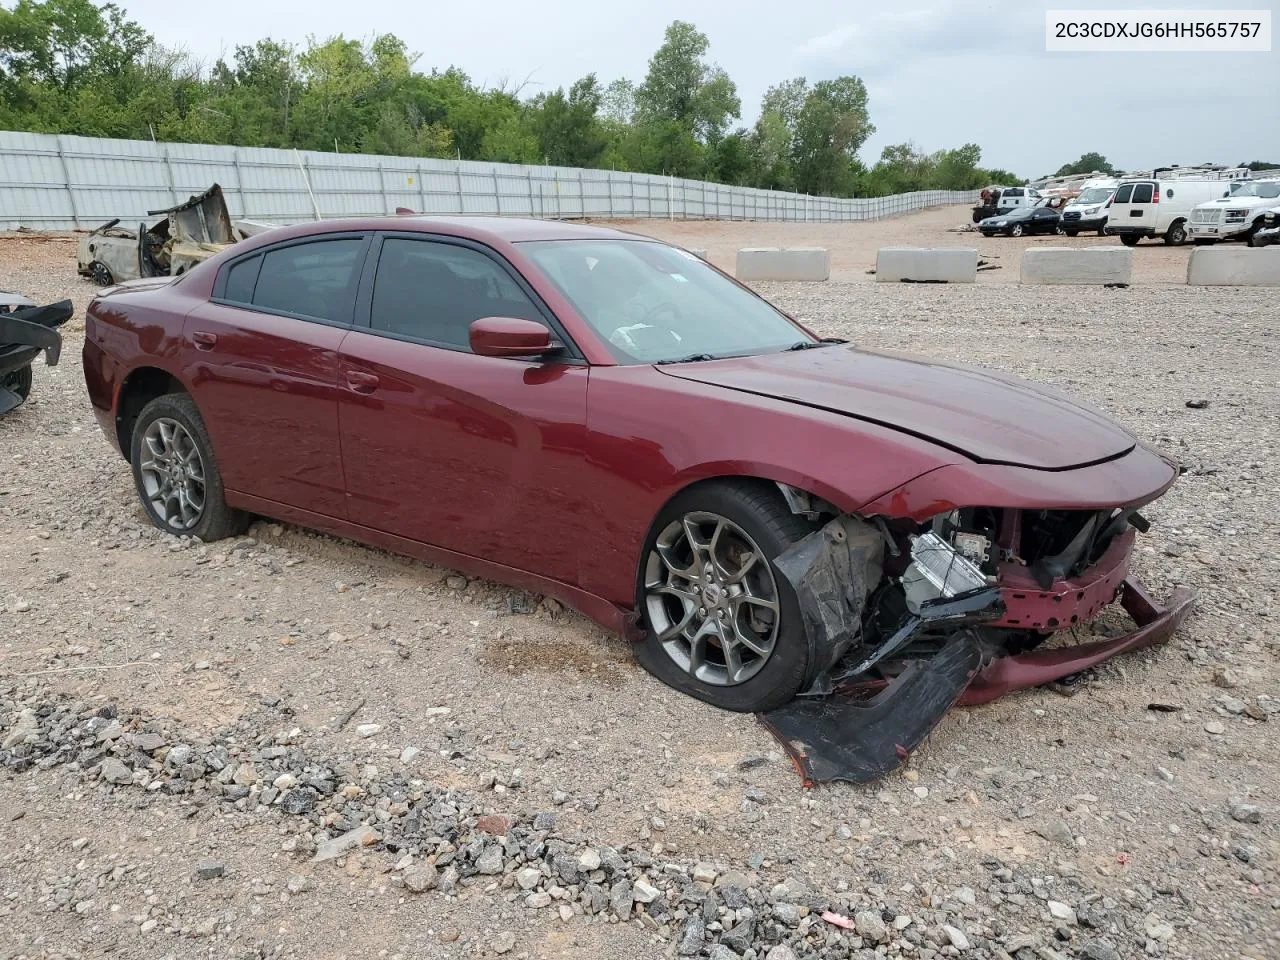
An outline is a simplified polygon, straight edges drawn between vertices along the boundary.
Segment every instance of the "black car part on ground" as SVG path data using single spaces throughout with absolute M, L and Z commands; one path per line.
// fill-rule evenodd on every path
M 73 315 L 73 304 L 69 299 L 44 306 L 21 306 L 9 312 L 0 312 L 0 414 L 8 413 L 26 400 L 31 387 L 31 363 L 42 350 L 49 366 L 57 365 L 60 356 L 62 341 L 57 329 Z
M 759 718 L 787 750 L 807 785 L 819 782 L 843 781 L 859 783 L 871 782 L 901 765 L 957 701 L 984 664 L 986 644 L 974 629 L 959 629 L 931 658 L 911 660 L 903 671 L 878 692 L 864 699 L 855 695 L 797 699 Z

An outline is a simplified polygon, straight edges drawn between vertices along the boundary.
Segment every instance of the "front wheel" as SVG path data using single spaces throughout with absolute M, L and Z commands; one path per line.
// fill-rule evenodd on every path
M 1138 234 L 1127 233 L 1119 235 L 1123 245 L 1130 247 L 1136 246 L 1140 240 L 1140 236 Z
M 660 513 L 642 559 L 638 587 L 638 603 L 646 632 L 637 654 L 642 665 L 669 686 L 723 709 L 742 712 L 767 711 L 791 701 L 799 691 L 808 667 L 808 645 L 794 590 L 774 565 L 774 559 L 813 530 L 811 526 L 789 510 L 776 491 L 767 485 L 715 483 L 695 487 L 679 496 Z
M 96 261 L 92 263 L 90 270 L 91 279 L 97 285 L 101 287 L 109 286 L 113 284 L 113 277 L 109 268 L 101 262 Z
M 1059 226 L 1054 227 L 1054 233 L 1059 236 L 1068 234 L 1064 227 Z M 1076 236 L 1073 232 L 1070 236 Z
M 148 403 L 140 413 L 133 428 L 130 457 L 136 488 L 149 519 L 159 528 L 174 535 L 196 537 L 207 542 L 243 533 L 249 525 L 249 516 L 229 507 L 224 500 L 222 481 L 213 457 L 208 435 L 196 405 L 189 395 L 180 393 L 162 396 Z
M 1164 236 L 1164 243 L 1167 245 L 1180 245 L 1184 243 L 1187 237 L 1185 225 L 1180 221 L 1171 225 Z
M 1012 237 L 1021 237 L 1025 231 L 1021 224 L 1016 224 L 1008 230 L 1008 234 Z

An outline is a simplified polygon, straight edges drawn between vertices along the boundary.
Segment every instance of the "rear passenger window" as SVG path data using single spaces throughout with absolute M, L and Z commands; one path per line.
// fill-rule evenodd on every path
M 1153 185 L 1149 183 L 1143 183 L 1134 185 L 1132 203 L 1151 203 L 1153 196 Z
M 335 322 L 349 323 L 352 317 L 355 295 L 365 242 L 362 237 L 306 242 L 272 250 L 264 254 L 252 301 L 253 306 Z
M 1121 204 L 1130 203 L 1133 190 L 1133 184 L 1125 184 L 1118 188 L 1114 198 L 1114 203 Z
M 262 256 L 255 256 L 232 265 L 228 272 L 222 298 L 233 302 L 248 304 L 252 303 L 253 294 L 262 260 Z
M 542 322 L 543 318 L 538 309 L 502 267 L 490 257 L 478 251 L 457 245 L 416 239 L 388 238 L 383 243 L 375 277 L 371 308 L 371 329 L 469 350 L 469 326 L 477 319 L 494 316 L 515 317 Z

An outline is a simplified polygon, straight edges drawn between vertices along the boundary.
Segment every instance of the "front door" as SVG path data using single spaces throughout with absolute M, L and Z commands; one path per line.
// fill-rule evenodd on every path
M 349 520 L 369 527 L 568 582 L 576 582 L 592 533 L 582 527 L 586 509 L 571 494 L 583 463 L 588 367 L 572 357 L 536 361 L 478 356 L 470 352 L 467 332 L 472 321 L 488 316 L 513 316 L 556 324 L 506 262 L 479 245 L 418 237 L 382 237 L 362 322 L 342 343 L 339 376 L 344 393 L 339 416 L 346 477 Z
M 230 490 L 336 518 L 345 517 L 345 493 L 338 432 L 338 347 L 351 328 L 356 288 L 369 241 L 366 235 L 342 235 L 275 247 L 225 265 L 215 285 L 213 298 L 188 314 L 184 327 L 183 365 L 197 405 L 207 426 L 225 487 Z

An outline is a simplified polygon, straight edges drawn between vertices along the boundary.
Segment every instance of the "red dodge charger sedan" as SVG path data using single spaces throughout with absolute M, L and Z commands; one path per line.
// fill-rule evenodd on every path
M 1186 596 L 1162 610 L 1127 573 L 1143 507 L 1173 483 L 1177 467 L 1098 411 L 1046 388 L 993 371 L 860 348 L 817 336 L 728 276 L 680 248 L 615 230 L 529 220 L 406 216 L 327 221 L 269 230 L 180 275 L 107 287 L 88 307 L 84 365 L 89 395 L 107 438 L 125 455 L 148 517 L 167 532 L 209 540 L 243 532 L 251 514 L 279 518 L 552 595 L 636 641 L 640 662 L 669 684 L 721 707 L 787 719 L 789 706 L 860 688 L 859 719 L 836 739 L 873 739 L 882 715 L 934 719 L 955 702 L 979 702 L 1009 689 L 1060 678 L 1126 648 L 1165 639 L 1189 606 Z M 1140 626 L 1121 641 L 1042 649 L 1049 634 L 1089 620 L 1118 598 Z M 879 752 L 901 754 L 928 731 L 904 730 L 896 720 Z

